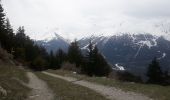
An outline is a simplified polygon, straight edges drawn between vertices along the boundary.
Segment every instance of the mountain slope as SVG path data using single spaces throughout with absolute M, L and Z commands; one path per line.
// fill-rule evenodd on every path
M 26 70 L 25 70 L 20 66 L 16 66 L 14 62 L 15 62 L 13 58 L 12 60 L 12 55 L 7 53 L 7 51 L 3 50 L 0 46 L 0 100 L 24 100 L 28 97 L 27 96 L 31 89 L 24 85 L 23 86 L 23 81 L 24 83 L 28 83 L 28 81 L 29 81 L 26 75 Z
M 108 37 L 101 36 L 97 37 L 94 36 L 81 39 L 82 40 L 79 40 L 80 45 L 83 50 L 86 49 L 90 40 L 95 44 L 97 45 L 100 51 L 105 57 L 107 61 L 116 67 L 121 66 L 121 68 L 117 68 L 121 70 L 123 65 L 125 70 L 128 70 L 139 75 L 144 75 L 145 72 L 148 65 L 154 57 L 158 57 L 164 70 L 166 70 L 169 68 L 170 68 L 169 64 L 170 62 L 170 41 L 167 40 L 162 37 L 159 37 L 148 34 L 140 34 L 134 35 L 126 34 L 122 34 L 120 35 L 116 35 Z
M 156 36 L 146 33 L 130 34 L 132 33 L 121 33 L 117 35 L 107 36 L 92 36 L 83 38 L 79 40 L 78 40 L 81 50 L 82 48 L 83 54 L 86 51 L 90 41 L 91 40 L 93 44 L 98 46 L 99 50 L 103 55 L 108 62 L 112 65 L 114 69 L 123 70 L 127 70 L 135 74 L 143 76 L 146 72 L 146 69 L 148 65 L 154 57 L 157 57 L 160 61 L 163 70 L 169 70 L 170 66 L 170 41 L 165 38 L 162 36 Z M 65 51 L 67 51 L 69 44 L 65 39 L 60 36 L 56 34 L 52 34 L 55 35 L 49 39 L 46 39 L 41 41 L 37 41 L 38 44 L 44 46 L 47 50 L 49 53 L 51 49 L 55 52 L 60 48 L 64 50 Z

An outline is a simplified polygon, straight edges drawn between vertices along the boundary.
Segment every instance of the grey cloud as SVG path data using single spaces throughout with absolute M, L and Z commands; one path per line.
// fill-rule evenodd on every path
M 57 27 L 62 33 L 62 35 L 74 37 L 87 35 L 85 34 L 90 33 L 112 33 L 117 32 L 117 30 L 125 31 L 126 30 L 138 30 L 138 27 L 143 27 L 145 28 L 139 29 L 141 30 L 146 28 L 143 26 L 150 26 L 147 20 L 153 19 L 160 20 L 164 18 L 170 21 L 170 0 L 3 0 L 4 7 L 11 22 L 15 29 L 20 25 L 24 25 L 27 29 L 29 35 L 33 38 L 38 38 L 31 34 L 37 33 L 37 36 L 41 34 L 46 32 L 46 29 L 53 29 Z M 126 24 L 120 27 L 121 22 L 126 22 Z M 142 22 L 141 26 L 136 24 Z
M 137 3 L 127 3 L 126 7 L 128 8 L 124 11 L 125 14 L 140 18 L 155 18 L 159 17 L 157 18 L 162 17 L 170 17 L 170 1 L 168 0 L 143 0 L 143 3 L 142 0 L 141 0 L 141 2 L 140 2 L 136 0 L 136 2 L 139 2 Z

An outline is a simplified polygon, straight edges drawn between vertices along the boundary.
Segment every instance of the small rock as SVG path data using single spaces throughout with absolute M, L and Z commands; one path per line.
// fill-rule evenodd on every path
M 0 86 L 0 94 L 4 95 L 2 96 L 7 96 L 7 91 L 3 88 Z

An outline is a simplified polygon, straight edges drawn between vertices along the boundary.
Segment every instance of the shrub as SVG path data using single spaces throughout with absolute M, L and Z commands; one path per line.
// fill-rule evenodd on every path
M 64 62 L 61 67 L 61 69 L 70 71 L 74 71 L 80 73 L 80 69 L 75 66 L 77 65 L 73 64 L 72 64 L 68 62 Z
M 3 60 L 7 60 L 12 59 L 12 54 L 11 56 L 8 52 L 7 54 L 7 51 L 3 50 L 5 49 L 0 48 L 0 59 Z
M 127 71 L 115 71 L 115 70 L 111 72 L 108 77 L 114 79 L 120 80 L 121 81 L 134 82 L 142 82 L 142 79 L 138 76 L 136 76 Z
M 13 60 L 13 56 L 10 54 L 5 50 L 1 48 L 0 49 L 0 59 L 1 61 L 0 62 L 4 62 L 10 64 L 14 64 Z
M 46 59 L 45 61 L 42 57 L 38 56 L 40 57 L 35 58 L 32 63 L 32 69 L 37 70 L 44 70 L 47 64 Z

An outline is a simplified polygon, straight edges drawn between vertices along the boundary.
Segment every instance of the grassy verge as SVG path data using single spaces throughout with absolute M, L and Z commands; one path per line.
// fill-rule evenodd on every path
M 48 72 L 49 72 L 65 76 L 74 77 L 78 79 L 82 79 L 87 81 L 94 82 L 100 84 L 109 86 L 113 86 L 121 89 L 125 91 L 131 91 L 139 93 L 141 93 L 150 97 L 154 99 L 155 100 L 169 100 L 170 96 L 170 86 L 164 86 L 149 84 L 144 84 L 128 82 L 123 82 L 111 79 L 99 77 L 89 77 L 82 75 L 73 74 L 72 72 L 60 70 L 48 70 Z
M 69 82 L 56 78 L 40 73 L 37 72 L 36 74 L 38 77 L 46 82 L 47 82 L 48 86 L 52 89 L 55 95 L 55 100 L 59 100 L 57 99 L 62 100 L 108 100 L 99 94 L 87 88 L 81 86 L 75 85 Z
M 0 89 L 1 87 L 0 92 L 0 100 L 22 100 L 26 98 L 28 93 L 30 90 L 30 89 L 20 83 L 19 81 L 22 81 L 27 83 L 28 81 L 28 77 L 27 79 L 25 71 L 21 69 L 16 66 L 11 65 L 1 64 L 0 67 Z

